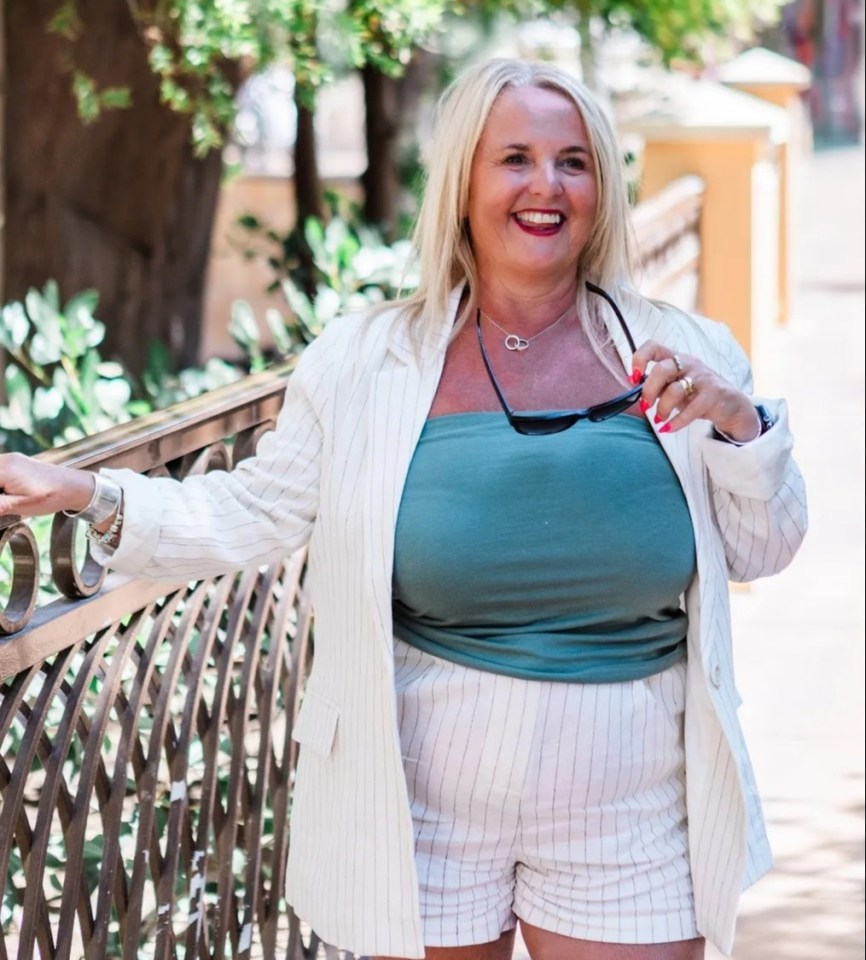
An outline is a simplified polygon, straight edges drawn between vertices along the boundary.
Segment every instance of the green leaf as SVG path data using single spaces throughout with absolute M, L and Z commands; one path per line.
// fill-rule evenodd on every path
M 121 418 L 126 412 L 126 405 L 130 399 L 131 391 L 129 383 L 122 379 L 113 379 L 111 380 L 97 380 L 94 385 L 93 390 L 102 411 L 114 418 Z
M 68 40 L 73 41 L 78 38 L 82 26 L 76 5 L 75 0 L 65 0 L 54 14 L 48 23 L 47 28 L 49 32 L 58 34 Z
M 49 302 L 33 289 L 26 294 L 25 303 L 27 311 L 36 330 L 29 345 L 29 352 L 32 360 L 42 366 L 57 362 L 64 354 L 64 340 L 60 317 L 52 308 Z
M 308 217 L 304 224 L 304 237 L 310 249 L 317 264 L 323 264 L 327 262 L 328 258 L 327 251 L 325 245 L 325 234 L 321 221 L 314 217 Z
M 285 297 L 290 308 L 300 321 L 306 325 L 310 325 L 315 324 L 315 316 L 312 305 L 307 297 L 290 278 L 286 278 L 281 285 Z
M 67 302 L 66 307 L 66 311 L 75 310 L 82 307 L 92 314 L 95 312 L 99 302 L 99 294 L 97 290 L 93 288 L 86 288 L 72 295 Z
M 9 364 L 5 371 L 4 380 L 7 402 L 5 408 L 0 406 L 0 425 L 5 429 L 15 428 L 29 432 L 33 431 L 33 421 L 31 413 L 32 401 L 32 392 L 29 380 L 22 370 L 16 364 Z
M 63 409 L 64 401 L 60 391 L 53 387 L 37 387 L 33 394 L 32 407 L 33 418 L 38 421 L 51 421 L 57 418 Z
M 232 302 L 229 330 L 232 337 L 242 346 L 246 349 L 257 347 L 260 341 L 260 331 L 254 312 L 248 302 L 241 299 Z
M 67 426 L 62 432 L 60 436 L 55 439 L 54 446 L 61 446 L 83 439 L 85 435 L 84 431 L 80 428 L 76 426 Z
M 105 338 L 105 324 L 96 319 L 90 311 L 84 306 L 72 307 L 72 311 L 66 307 L 66 318 L 69 323 L 70 327 L 81 331 L 81 340 L 86 349 L 98 346 Z
M 167 73 L 172 69 L 174 60 L 173 55 L 168 46 L 158 43 L 151 48 L 149 55 L 149 59 L 151 68 L 155 73 L 160 74 Z
M 22 346 L 27 338 L 30 328 L 30 322 L 22 304 L 18 302 L 13 302 L 4 307 L 0 316 L 0 345 L 11 352 L 16 350 Z
M 78 367 L 78 373 L 82 391 L 86 394 L 91 394 L 93 386 L 99 375 L 99 369 L 101 362 L 98 352 L 94 350 L 88 350 L 80 359 Z
M 94 81 L 80 71 L 75 71 L 73 75 L 72 90 L 75 98 L 80 119 L 86 124 L 93 122 L 100 115 L 100 102 L 96 90 Z
M 86 418 L 93 403 L 92 398 L 88 400 L 83 393 L 81 382 L 77 376 L 70 376 L 69 371 L 60 365 L 53 370 L 52 381 L 53 385 L 63 396 L 65 405 L 77 418 Z
M 209 359 L 205 364 L 203 371 L 205 387 L 209 390 L 235 382 L 243 378 L 244 372 L 236 366 L 218 358 L 214 357 Z
M 87 866 L 101 861 L 104 848 L 104 838 L 101 834 L 85 841 L 82 850 L 83 858 Z
M 50 278 L 45 284 L 43 289 L 42 296 L 46 306 L 56 315 L 60 313 L 60 305 L 59 288 L 57 282 Z
M 103 108 L 108 109 L 124 109 L 132 106 L 132 93 L 130 88 L 126 86 L 104 88 L 101 92 L 100 99 Z
M 98 301 L 98 296 L 94 290 L 85 290 L 71 298 L 65 309 L 67 341 L 67 354 L 77 357 L 84 355 L 87 351 L 101 343 L 105 335 L 105 326 L 95 318 L 94 311 Z
M 287 354 L 291 352 L 294 344 L 291 336 L 287 328 L 285 319 L 281 313 L 276 309 L 272 307 L 266 310 L 265 315 L 265 320 L 274 340 L 278 350 L 283 354 Z
M 157 378 L 161 378 L 174 370 L 174 364 L 171 352 L 167 346 L 162 341 L 151 341 L 148 345 L 147 350 L 146 367 L 147 371 Z
M 125 369 L 121 363 L 114 361 L 99 361 L 95 368 L 99 376 L 106 379 L 111 379 L 124 377 L 126 373 Z
M 317 295 L 315 303 L 315 314 L 320 333 L 322 327 L 340 311 L 342 304 L 342 299 L 337 291 L 329 287 L 324 286 L 320 286 Z

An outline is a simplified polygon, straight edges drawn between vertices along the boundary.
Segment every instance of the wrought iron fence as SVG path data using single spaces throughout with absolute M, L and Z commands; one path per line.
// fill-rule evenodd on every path
M 295 747 L 290 734 L 308 658 L 311 616 L 304 594 L 304 555 L 300 552 L 278 564 L 196 583 L 152 584 L 108 576 L 85 551 L 74 521 L 58 515 L 50 533 L 50 580 L 62 596 L 37 607 L 39 550 L 28 524 L 6 520 L 1 541 L 12 549 L 12 586 L 0 626 L 11 635 L 0 644 L 0 744 L 0 866 L 3 929 L 0 957 L 131 957 L 316 956 L 317 941 L 304 933 L 282 899 Z M 227 469 L 252 452 L 261 433 L 274 425 L 289 368 L 283 367 L 42 456 L 81 467 L 124 466 L 154 475 L 183 476 L 212 469 Z
M 39 549 L 31 525 L 13 519 L 0 522 L 0 555 L 5 549 L 11 582 L 0 629 L 0 816 L 0 957 L 85 958 L 305 958 L 342 955 L 303 928 L 282 899 L 295 754 L 291 731 L 311 653 L 311 615 L 304 589 L 305 556 L 300 552 L 275 565 L 194 583 L 152 584 L 104 573 L 89 555 L 75 522 L 59 515 L 51 521 L 49 581 L 60 596 L 39 603 Z M 261 434 L 273 426 L 290 366 L 283 366 L 50 453 L 43 458 L 85 468 L 112 466 L 177 477 L 231 466 L 252 453 Z M 635 216 L 648 293 L 694 297 L 699 258 L 698 225 L 702 185 L 689 177 Z

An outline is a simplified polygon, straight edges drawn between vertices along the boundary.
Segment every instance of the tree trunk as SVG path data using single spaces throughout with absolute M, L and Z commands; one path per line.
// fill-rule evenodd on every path
M 322 219 L 324 215 L 323 191 L 318 169 L 317 149 L 314 110 L 303 102 L 299 93 L 299 87 L 296 83 L 295 94 L 295 102 L 297 110 L 296 137 L 294 152 L 294 181 L 297 224 L 302 225 L 307 218 L 311 216 Z
M 362 69 L 366 117 L 365 131 L 367 159 L 367 167 L 362 176 L 362 184 L 364 191 L 364 216 L 366 221 L 381 228 L 388 240 L 392 239 L 395 231 L 398 207 L 398 196 L 400 187 L 398 165 L 398 141 L 399 127 L 397 82 L 383 73 L 372 64 L 366 64 Z
M 592 25 L 591 14 L 588 7 L 584 4 L 577 22 L 577 27 L 580 40 L 580 48 L 579 53 L 583 84 L 596 91 L 597 83 L 595 53 L 593 48 Z
M 365 67 L 362 74 L 365 95 L 367 168 L 362 178 L 365 196 L 364 215 L 366 220 L 381 227 L 389 241 L 396 235 L 401 207 L 401 197 L 406 186 L 400 177 L 401 149 L 411 144 L 417 147 L 421 96 L 433 87 L 441 56 L 422 48 L 417 48 L 402 75 L 396 78 L 387 77 L 370 64 Z
M 159 103 L 159 83 L 147 64 L 148 48 L 137 30 L 128 4 L 111 0 L 77 0 L 83 29 L 72 50 L 75 64 L 99 86 L 127 85 L 132 89 L 133 107 L 107 112 L 89 126 L 79 120 L 71 91 L 71 77 L 63 67 L 71 50 L 66 42 L 46 32 L 46 24 L 57 7 L 56 0 L 6 0 L 7 78 L 4 119 L 6 156 L 5 297 L 15 300 L 50 278 L 57 279 L 63 299 L 88 286 L 100 294 L 99 316 L 107 326 L 105 353 L 121 357 L 135 372 L 142 368 L 147 343 L 157 340 L 169 346 L 179 366 L 197 362 L 205 276 L 222 166 L 218 150 L 201 159 L 194 158 L 189 140 L 189 120 Z
M 296 81 L 295 92 L 295 103 L 297 111 L 294 157 L 294 182 L 296 217 L 296 224 L 300 229 L 303 237 L 303 226 L 308 217 L 324 220 L 324 196 L 319 172 L 315 128 L 315 111 L 299 91 L 300 87 Z M 296 281 L 309 298 L 313 299 L 317 292 L 317 274 L 312 253 L 304 240 L 297 248 L 298 268 L 295 274 Z

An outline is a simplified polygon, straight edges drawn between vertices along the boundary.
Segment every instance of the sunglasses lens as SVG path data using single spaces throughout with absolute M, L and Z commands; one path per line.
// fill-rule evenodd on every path
M 590 422 L 601 422 L 612 418 L 623 412 L 631 405 L 631 401 L 605 403 L 603 407 L 593 410 L 589 417 Z
M 515 416 L 510 423 L 518 433 L 530 436 L 538 436 L 554 434 L 566 430 L 581 418 L 572 414 L 546 418 L 536 417 L 527 417 Z
M 599 422 L 607 420 L 623 412 L 633 405 L 640 394 L 642 389 L 642 383 L 621 396 L 596 406 L 591 409 L 588 419 L 592 422 Z

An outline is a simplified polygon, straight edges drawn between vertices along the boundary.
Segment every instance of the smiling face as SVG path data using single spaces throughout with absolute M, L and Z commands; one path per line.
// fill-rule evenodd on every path
M 535 285 L 560 284 L 565 277 L 575 279 L 577 261 L 591 233 L 597 209 L 598 189 L 589 141 L 582 118 L 571 100 L 555 90 L 527 86 L 507 88 L 498 96 L 490 112 L 474 155 L 470 176 L 468 216 L 474 254 L 481 282 L 496 279 Z

